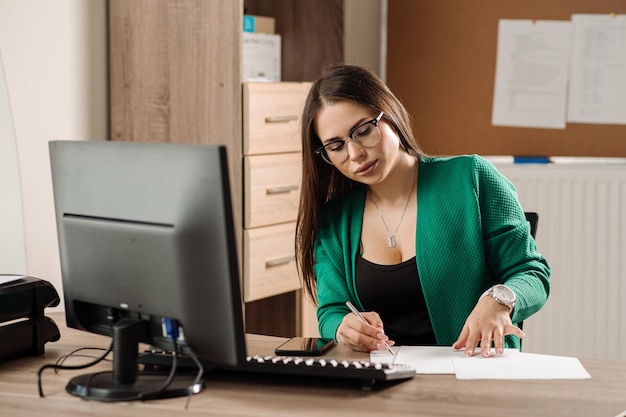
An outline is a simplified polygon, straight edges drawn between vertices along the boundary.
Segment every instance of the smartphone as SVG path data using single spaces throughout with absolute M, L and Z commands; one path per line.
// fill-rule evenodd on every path
M 274 352 L 278 355 L 291 356 L 320 356 L 334 345 L 334 340 L 331 339 L 308 337 L 293 337 L 276 348 Z

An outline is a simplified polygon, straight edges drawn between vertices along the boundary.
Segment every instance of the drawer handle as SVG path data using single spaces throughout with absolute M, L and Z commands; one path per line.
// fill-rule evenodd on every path
M 265 118 L 265 122 L 268 123 L 283 123 L 292 121 L 296 121 L 298 120 L 298 116 L 292 115 L 288 115 L 286 116 L 269 116 Z
M 294 255 L 290 255 L 285 257 L 266 261 L 266 267 L 268 268 L 275 267 L 287 264 L 294 260 L 295 259 Z
M 292 191 L 295 191 L 299 189 L 299 185 L 287 185 L 289 186 L 284 186 L 274 187 L 266 189 L 266 194 L 268 195 L 281 194 L 288 193 Z

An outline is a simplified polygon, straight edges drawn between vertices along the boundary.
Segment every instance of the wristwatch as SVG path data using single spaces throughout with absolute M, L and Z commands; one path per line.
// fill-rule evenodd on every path
M 514 292 L 508 287 L 502 284 L 498 284 L 493 286 L 487 290 L 482 294 L 480 298 L 486 296 L 490 296 L 494 298 L 498 303 L 505 306 L 509 308 L 509 314 L 513 310 L 516 300 L 516 296 Z

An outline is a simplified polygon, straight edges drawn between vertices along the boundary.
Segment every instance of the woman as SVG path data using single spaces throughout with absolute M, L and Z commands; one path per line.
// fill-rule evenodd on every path
M 370 71 L 357 66 L 339 65 L 328 69 L 312 86 L 304 108 L 302 124 L 303 174 L 299 215 L 297 220 L 296 261 L 307 294 L 316 301 L 320 335 L 348 345 L 354 350 L 371 351 L 395 344 L 422 345 L 448 345 L 472 355 L 479 344 L 482 356 L 490 356 L 491 346 L 501 355 L 506 347 L 518 347 L 524 334 L 515 324 L 541 309 L 549 294 L 549 266 L 537 249 L 513 185 L 486 160 L 476 155 L 441 158 L 425 156 L 414 138 L 406 110 L 385 84 Z M 364 322 L 348 310 L 348 300 L 363 312 Z

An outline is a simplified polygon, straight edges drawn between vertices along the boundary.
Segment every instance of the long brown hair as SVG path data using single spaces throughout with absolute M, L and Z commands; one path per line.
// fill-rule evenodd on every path
M 316 302 L 316 278 L 314 272 L 314 247 L 318 229 L 320 212 L 323 204 L 360 184 L 347 178 L 331 165 L 313 152 L 323 144 L 315 131 L 314 121 L 318 113 L 324 106 L 339 101 L 349 101 L 371 109 L 375 112 L 384 111 L 385 120 L 398 135 L 403 148 L 410 154 L 418 157 L 423 154 L 412 133 L 410 117 L 402 104 L 379 77 L 364 67 L 341 64 L 326 68 L 322 75 L 313 83 L 306 100 L 302 118 L 302 177 L 301 192 L 297 219 L 295 248 L 297 268 L 302 281 L 302 285 L 309 298 Z

